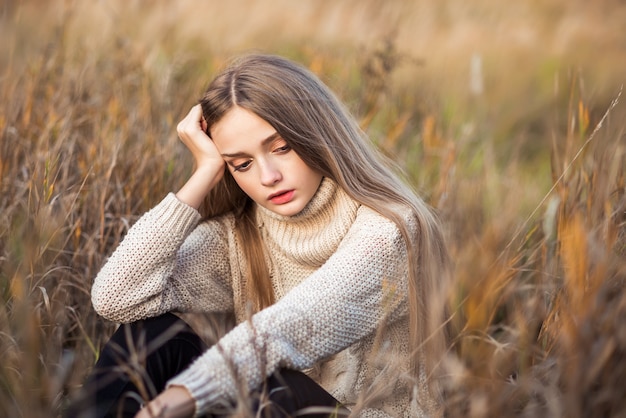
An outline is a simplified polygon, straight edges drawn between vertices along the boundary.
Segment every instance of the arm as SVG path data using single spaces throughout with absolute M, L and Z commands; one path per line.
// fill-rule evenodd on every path
M 207 128 L 206 123 L 202 116 L 200 105 L 196 105 L 190 111 L 186 117 L 178 124 L 177 129 L 178 135 L 181 140 L 191 152 L 195 160 L 195 169 L 193 174 L 176 195 L 179 200 L 198 210 L 204 198 L 209 192 L 221 179 L 223 175 L 225 167 L 225 163 L 219 152 L 212 141 L 205 132 Z
M 280 367 L 302 369 L 313 366 L 317 362 L 346 348 L 372 333 L 390 317 L 396 319 L 407 313 L 406 297 L 407 279 L 406 247 L 396 226 L 363 207 L 357 221 L 337 251 L 322 267 L 275 304 L 253 316 L 252 320 L 239 325 L 196 361 L 193 366 L 170 381 L 170 387 L 185 386 L 196 401 L 196 413 L 203 413 L 209 408 L 235 398 L 239 385 L 244 385 L 244 390 L 258 387 L 264 379 Z M 396 303 L 387 303 L 393 293 Z
M 227 242 L 223 226 L 216 223 L 202 225 L 194 230 L 200 219 L 197 209 L 206 195 L 222 177 L 224 170 L 224 162 L 213 143 L 204 131 L 207 127 L 202 118 L 200 106 L 196 104 L 178 125 L 177 130 L 181 140 L 193 154 L 195 161 L 195 171 L 176 196 L 170 194 L 156 207 L 142 217 L 129 231 L 125 238 L 95 279 L 92 291 L 92 301 L 95 308 L 103 317 L 119 322 L 131 321 L 176 309 L 187 310 L 210 310 L 229 299 L 225 283 L 230 276 L 223 257 L 218 256 L 227 252 Z M 214 256 L 207 259 L 206 251 L 211 251 Z M 211 286 L 212 279 L 218 279 L 215 286 Z
M 230 284 L 230 266 L 225 256 L 228 252 L 228 218 L 223 218 L 209 221 L 198 225 L 199 213 L 176 199 L 173 194 L 169 194 L 161 203 L 141 217 L 130 230 L 96 277 L 91 291 L 93 307 L 101 316 L 116 322 L 129 322 L 174 310 L 185 311 L 223 311 L 232 309 L 232 290 Z

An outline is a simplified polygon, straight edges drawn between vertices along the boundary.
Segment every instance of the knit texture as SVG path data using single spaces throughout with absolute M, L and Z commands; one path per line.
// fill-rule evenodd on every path
M 202 222 L 198 213 L 169 194 L 162 202 L 138 220 L 95 279 L 92 291 L 92 303 L 99 314 L 113 322 L 130 322 L 170 311 L 193 312 L 234 312 L 239 324 L 168 385 L 184 385 L 195 398 L 197 415 L 232 404 L 238 395 L 258 388 L 266 377 L 282 367 L 304 370 L 342 403 L 363 416 L 418 416 L 424 413 L 410 400 L 416 384 L 406 373 L 408 351 L 407 289 L 408 269 L 406 246 L 395 224 L 353 200 L 331 180 L 324 179 L 312 201 L 297 216 L 283 217 L 258 206 L 257 221 L 267 249 L 266 257 L 277 302 L 246 320 L 246 294 L 244 274 L 247 270 L 241 244 L 234 233 L 234 218 L 229 215 Z M 415 234 L 415 220 L 407 213 L 406 219 Z M 365 402 L 369 409 L 359 409 Z

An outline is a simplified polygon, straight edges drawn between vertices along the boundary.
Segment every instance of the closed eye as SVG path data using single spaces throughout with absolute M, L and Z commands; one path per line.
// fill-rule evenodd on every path
M 234 171 L 241 172 L 243 172 L 247 170 L 250 166 L 252 162 L 251 160 L 247 161 L 243 162 L 245 163 L 238 164 L 236 165 L 231 163 L 231 167 L 232 166 Z
M 273 152 L 278 153 L 285 153 L 291 150 L 291 147 L 288 145 L 286 144 L 282 146 L 275 149 L 274 150 Z

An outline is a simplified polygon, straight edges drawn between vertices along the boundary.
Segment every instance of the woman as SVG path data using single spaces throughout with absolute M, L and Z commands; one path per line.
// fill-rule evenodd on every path
M 156 360 L 157 364 L 176 362 L 177 366 L 158 375 L 164 388 L 136 416 L 187 416 L 224 413 L 240 399 L 253 398 L 246 408 L 276 416 L 293 414 L 307 407 L 327 407 L 308 410 L 325 413 L 350 411 L 366 416 L 408 416 L 437 414 L 438 394 L 432 372 L 445 343 L 441 324 L 443 307 L 434 303 L 447 273 L 447 256 L 439 224 L 426 205 L 396 175 L 370 145 L 357 124 L 326 86 L 307 70 L 281 57 L 251 54 L 236 61 L 215 78 L 200 101 L 178 125 L 178 135 L 195 157 L 195 171 L 181 189 L 169 195 L 135 224 L 98 275 L 91 290 L 95 311 L 111 321 L 133 324 L 130 331 L 121 326 L 94 373 L 106 377 L 106 365 L 116 364 L 120 346 L 137 346 L 137 329 L 152 329 L 141 334 L 150 344 L 155 329 L 165 328 L 162 321 L 181 322 L 167 312 L 234 312 L 238 324 L 214 345 L 206 350 L 189 329 L 181 330 L 174 339 L 187 342 L 186 348 Z M 147 366 L 144 381 L 154 382 L 153 371 Z M 120 408 L 121 395 L 117 393 L 110 409 Z

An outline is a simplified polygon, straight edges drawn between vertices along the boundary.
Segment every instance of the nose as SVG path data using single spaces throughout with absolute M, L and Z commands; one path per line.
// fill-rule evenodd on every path
M 263 164 L 261 164 L 261 172 L 260 176 L 261 180 L 261 184 L 265 186 L 272 186 L 276 184 L 282 180 L 282 175 L 279 169 L 269 161 L 267 161 Z

